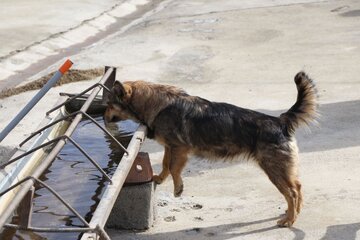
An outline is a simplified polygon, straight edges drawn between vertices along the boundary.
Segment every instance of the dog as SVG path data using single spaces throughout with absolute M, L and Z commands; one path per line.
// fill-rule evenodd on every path
M 183 191 L 183 184 L 181 173 L 188 159 L 188 155 L 191 154 L 209 159 L 220 159 L 231 160 L 241 155 L 256 162 L 285 198 L 287 202 L 288 208 L 284 217 L 278 221 L 278 226 L 291 228 L 301 210 L 303 200 L 301 186 L 298 176 L 297 164 L 298 160 L 298 149 L 294 135 L 297 128 L 302 125 L 308 125 L 317 120 L 317 91 L 314 81 L 303 72 L 299 72 L 294 79 L 298 90 L 296 103 L 288 110 L 277 117 L 271 116 L 255 111 L 239 107 L 226 103 L 212 102 L 197 96 L 191 96 L 183 90 L 173 86 L 163 85 L 140 81 L 114 82 L 104 116 L 105 122 L 120 120 L 131 119 L 147 126 L 148 130 L 147 137 L 152 138 L 165 147 L 161 174 L 153 176 L 153 180 L 159 185 L 171 174 L 173 180 L 175 196 L 180 196 Z

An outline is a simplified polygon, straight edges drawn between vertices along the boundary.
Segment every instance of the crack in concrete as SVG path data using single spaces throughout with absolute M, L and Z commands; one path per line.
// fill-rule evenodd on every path
M 96 18 L 100 18 L 106 14 L 115 19 L 115 21 L 107 25 L 106 28 L 101 29 L 101 21 L 98 27 L 89 24 L 92 20 L 90 19 L 83 21 L 82 24 L 63 32 L 53 35 L 46 40 L 41 41 L 41 44 L 35 44 L 27 47 L 27 51 L 18 52 L 12 56 L 0 62 L 4 67 L 0 69 L 4 72 L 5 76 L 0 82 L 0 89 L 14 87 L 24 79 L 31 77 L 37 72 L 44 70 L 44 64 L 49 66 L 63 58 L 79 52 L 84 48 L 94 44 L 95 43 L 101 43 L 102 40 L 115 34 L 122 34 L 131 28 L 139 24 L 139 21 L 143 22 L 145 18 L 160 11 L 164 7 L 163 4 L 171 2 L 170 0 L 166 1 L 164 0 L 146 1 L 132 0 L 127 3 L 129 5 L 121 8 L 121 4 L 115 5 L 110 9 L 101 14 Z M 71 39 L 77 39 L 83 37 L 81 32 L 74 32 L 81 27 L 85 27 L 90 28 L 90 33 L 93 28 L 97 30 L 96 32 L 82 41 L 71 42 Z M 33 46 L 38 46 L 52 52 L 43 54 L 41 52 L 31 51 Z M 60 40 L 65 40 L 62 44 L 66 46 L 55 47 L 55 49 L 51 49 L 51 45 L 56 45 L 58 44 L 56 36 L 59 38 L 65 38 Z M 130 12 L 129 13 L 127 8 L 131 4 L 135 6 L 135 10 Z M 19 54 L 25 54 L 29 55 L 30 60 L 24 61 L 25 57 Z M 66 34 L 71 34 L 68 39 L 61 36 Z M 31 58 L 35 58 L 33 62 L 31 64 Z M 50 48 L 46 46 L 46 44 L 50 45 Z M 72 33 L 71 29 L 76 30 Z M 7 71 L 10 72 L 6 77 Z M 111 13 L 114 17 L 110 16 Z
M 23 48 L 14 50 L 3 56 L 0 56 L 0 61 L 1 61 L 10 57 L 14 56 L 14 55 L 28 50 L 32 47 L 38 45 L 39 45 L 51 39 L 57 38 L 58 37 L 62 35 L 78 28 L 87 24 L 91 21 L 95 20 L 114 10 L 116 8 L 120 6 L 123 2 L 113 5 L 110 9 L 104 11 L 96 16 L 95 17 L 83 20 L 81 23 L 73 27 L 71 27 L 64 31 L 62 31 L 52 34 L 49 36 L 39 41 L 36 41 Z
M 228 13 L 242 11 L 257 9 L 268 9 L 273 8 L 288 7 L 292 6 L 309 4 L 320 3 L 324 3 L 333 2 L 336 0 L 316 0 L 318 1 L 309 2 L 305 2 L 293 3 L 270 6 L 258 7 L 239 8 L 224 10 L 216 11 L 212 11 L 194 14 L 172 16 L 160 18 L 154 18 L 143 22 L 146 24 L 150 23 L 154 23 L 157 21 L 186 18 L 197 17 L 199 17 L 213 14 L 224 13 Z

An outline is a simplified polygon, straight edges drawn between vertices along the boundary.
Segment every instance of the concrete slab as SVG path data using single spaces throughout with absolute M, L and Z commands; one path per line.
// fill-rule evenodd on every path
M 91 0 L 75 1 L 37 0 L 2 0 L 0 3 L 0 23 L 0 40 L 2 46 L 0 50 L 0 59 L 10 54 L 23 49 L 35 43 L 43 40 L 54 34 L 61 32 L 65 32 L 69 29 L 75 27 L 85 21 L 98 16 L 105 11 L 110 9 L 121 1 L 111 0 L 106 2 Z
M 155 206 L 156 208 L 155 199 L 155 182 L 150 182 L 141 184 L 124 186 L 121 191 L 115 203 L 105 227 L 118 230 L 122 230 L 126 229 L 131 230 L 144 230 L 148 229 L 152 227 L 155 219 Z

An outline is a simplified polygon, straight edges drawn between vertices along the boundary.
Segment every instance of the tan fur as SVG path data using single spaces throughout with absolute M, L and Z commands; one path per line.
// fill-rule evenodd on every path
M 139 113 L 141 113 L 141 117 L 146 120 L 146 124 L 151 125 L 151 124 L 158 113 L 167 106 L 170 102 L 174 100 L 180 95 L 184 93 L 184 91 L 180 89 L 173 86 L 154 84 L 142 81 L 128 81 L 123 83 L 126 89 L 131 89 L 132 94 L 131 98 L 133 107 Z

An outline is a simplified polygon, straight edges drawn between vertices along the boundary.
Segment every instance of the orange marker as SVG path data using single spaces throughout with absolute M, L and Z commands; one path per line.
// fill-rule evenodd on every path
M 59 68 L 59 71 L 63 74 L 67 72 L 73 64 L 73 62 L 71 60 L 67 59 L 63 65 Z
M 12 120 L 0 133 L 0 143 L 8 134 L 23 118 L 38 102 L 56 83 L 69 69 L 73 64 L 69 59 L 65 61 L 65 62 L 53 76 L 48 81 L 40 90 L 27 104 Z

